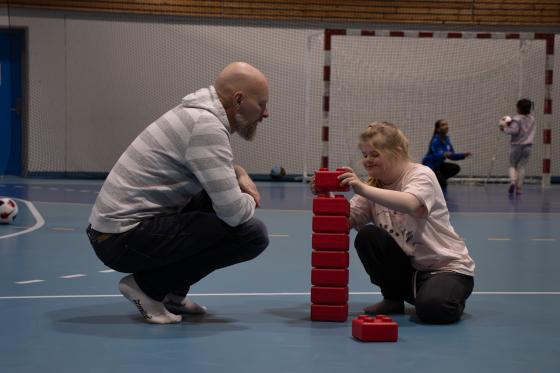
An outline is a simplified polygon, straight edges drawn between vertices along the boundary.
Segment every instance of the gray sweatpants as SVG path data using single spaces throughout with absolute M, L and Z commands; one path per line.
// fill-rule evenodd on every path
M 531 152 L 532 146 L 531 144 L 519 145 L 513 145 L 512 143 L 510 151 L 510 166 L 509 171 L 510 183 L 516 185 L 517 188 L 521 188 L 524 179 L 525 173 L 525 168 L 528 162 Z

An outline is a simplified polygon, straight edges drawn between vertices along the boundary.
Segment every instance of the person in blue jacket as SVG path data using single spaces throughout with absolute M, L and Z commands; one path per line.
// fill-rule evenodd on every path
M 453 160 L 461 160 L 466 158 L 472 154 L 470 152 L 456 153 L 447 135 L 449 128 L 448 120 L 443 119 L 439 119 L 435 124 L 434 132 L 427 152 L 421 163 L 431 168 L 435 174 L 444 194 L 447 195 L 447 179 L 448 179 L 458 174 L 460 170 L 460 166 L 454 163 L 446 162 L 446 159 Z

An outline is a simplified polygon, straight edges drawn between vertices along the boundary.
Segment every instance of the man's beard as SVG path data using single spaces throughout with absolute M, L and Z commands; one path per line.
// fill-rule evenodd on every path
M 240 136 L 247 141 L 251 141 L 255 138 L 256 134 L 257 126 L 257 122 L 251 123 L 241 114 L 237 113 L 235 116 L 236 123 L 238 128 L 237 131 Z

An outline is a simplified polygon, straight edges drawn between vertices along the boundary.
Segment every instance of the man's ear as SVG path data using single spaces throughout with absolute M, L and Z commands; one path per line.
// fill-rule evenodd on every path
M 239 107 L 244 98 L 244 96 L 243 92 L 239 91 L 238 91 L 234 93 L 234 105 L 237 107 Z

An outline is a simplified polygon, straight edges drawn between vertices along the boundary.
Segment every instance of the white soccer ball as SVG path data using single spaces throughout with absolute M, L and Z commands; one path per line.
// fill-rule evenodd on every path
M 18 213 L 18 207 L 15 201 L 10 198 L 0 198 L 0 224 L 12 224 L 15 219 Z
M 278 165 L 274 165 L 271 170 L 270 173 L 271 178 L 274 180 L 279 180 L 286 176 L 286 172 L 284 168 L 282 166 Z
M 499 125 L 503 127 L 504 126 L 508 126 L 512 119 L 511 117 L 506 115 L 501 118 L 499 122 Z

